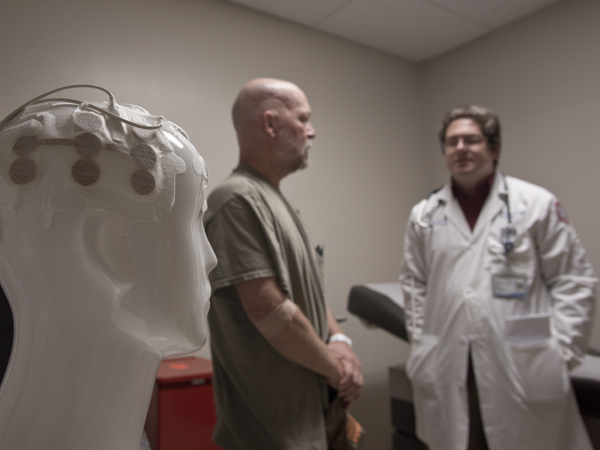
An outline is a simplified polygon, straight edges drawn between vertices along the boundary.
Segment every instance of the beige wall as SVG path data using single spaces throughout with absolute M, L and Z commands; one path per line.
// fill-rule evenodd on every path
M 565 207 L 582 240 L 596 271 L 600 273 L 600 239 L 598 239 L 600 178 L 597 171 L 600 163 L 600 2 L 593 0 L 566 0 L 555 4 L 533 15 L 447 55 L 422 65 L 419 72 L 424 104 L 424 151 L 431 159 L 431 186 L 442 183 L 446 176 L 435 134 L 439 121 L 447 109 L 460 104 L 476 103 L 488 106 L 499 114 L 504 129 L 500 168 L 507 173 L 546 187 L 557 195 Z M 600 313 L 597 309 L 592 345 L 600 349 Z
M 63 85 L 82 83 L 98 84 L 113 91 L 118 102 L 138 104 L 153 113 L 163 115 L 183 127 L 208 163 L 211 187 L 224 179 L 237 162 L 237 147 L 230 119 L 230 107 L 239 88 L 247 81 L 257 76 L 270 76 L 293 80 L 305 90 L 313 107 L 317 135 L 310 168 L 283 182 L 283 191 L 300 210 L 315 243 L 325 243 L 327 266 L 326 286 L 333 311 L 338 315 L 345 315 L 347 295 L 353 283 L 395 281 L 399 270 L 403 227 L 412 202 L 428 188 L 428 182 L 418 174 L 425 170 L 418 152 L 418 92 L 417 65 L 298 26 L 217 1 L 187 0 L 60 0 L 49 2 L 26 0 L 3 0 L 0 8 L 0 118 L 35 95 Z M 407 346 L 381 330 L 367 330 L 352 317 L 343 327 L 354 338 L 356 350 L 364 365 L 366 384 L 364 395 L 352 411 L 369 432 L 369 449 L 390 447 L 389 402 L 387 392 L 387 367 L 406 358 Z M 102 99 L 101 95 L 83 92 L 80 99 Z M 207 346 L 199 353 L 209 356 Z

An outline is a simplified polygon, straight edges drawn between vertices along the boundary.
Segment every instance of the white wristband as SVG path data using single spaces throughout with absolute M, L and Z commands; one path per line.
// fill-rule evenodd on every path
M 341 333 L 338 333 L 331 335 L 328 340 L 328 343 L 339 342 L 343 342 L 350 346 L 351 347 L 353 346 L 352 341 L 347 335 Z

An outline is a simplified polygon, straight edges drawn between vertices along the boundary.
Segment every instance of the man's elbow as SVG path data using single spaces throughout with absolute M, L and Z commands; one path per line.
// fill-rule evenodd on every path
M 279 335 L 290 326 L 293 321 L 294 316 L 298 310 L 297 305 L 287 298 L 285 300 L 269 312 L 258 316 L 254 316 L 248 315 L 251 321 L 266 339 L 272 339 Z

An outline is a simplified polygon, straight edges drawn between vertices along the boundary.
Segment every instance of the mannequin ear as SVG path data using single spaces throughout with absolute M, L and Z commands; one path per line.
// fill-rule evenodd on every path
M 129 237 L 129 234 L 120 234 L 117 230 L 117 221 L 115 217 L 109 214 L 104 213 L 93 213 L 85 218 L 83 229 L 85 234 L 83 234 L 84 244 L 90 259 L 101 272 L 110 279 L 116 283 L 120 283 L 128 284 L 133 283 L 135 274 L 135 265 Z

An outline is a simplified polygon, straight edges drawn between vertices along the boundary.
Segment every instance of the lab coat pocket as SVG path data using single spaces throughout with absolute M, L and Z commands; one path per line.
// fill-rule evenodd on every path
M 520 391 L 526 402 L 530 403 L 558 401 L 564 399 L 569 389 L 569 379 L 566 364 L 560 353 L 556 339 L 550 334 L 550 318 L 546 313 L 519 317 L 511 317 L 506 319 L 505 335 L 520 387 Z
M 437 359 L 435 356 L 439 337 L 431 335 L 422 335 L 411 342 L 411 351 L 407 362 L 406 369 L 407 375 L 415 387 L 419 387 L 423 389 L 432 388 L 435 382 L 437 373 Z

